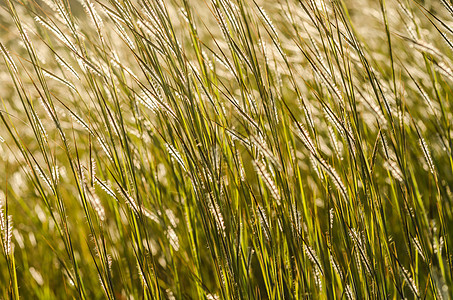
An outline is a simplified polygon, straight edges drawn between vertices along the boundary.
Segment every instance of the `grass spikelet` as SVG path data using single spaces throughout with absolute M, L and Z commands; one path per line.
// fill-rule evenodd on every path
M 217 295 L 215 294 L 207 294 L 206 297 L 207 300 L 218 300 L 221 298 Z
M 141 266 L 139 262 L 137 262 L 137 271 L 141 280 L 141 282 L 145 288 L 149 288 L 148 285 L 147 281 L 145 277 Z
M 311 262 L 319 268 L 321 268 L 321 266 L 320 261 L 315 252 L 311 247 L 304 244 L 304 251 L 307 256 Z
M 422 150 L 429 169 L 432 174 L 436 173 L 435 172 L 435 169 L 432 158 L 427 145 L 423 137 L 420 137 L 419 143 Z
M 332 267 L 336 274 L 338 274 L 343 281 L 343 274 L 335 260 L 333 256 L 331 254 L 329 257 L 330 263 Z
M 304 250 L 307 256 L 314 266 L 313 271 L 315 282 L 319 290 L 322 290 L 322 280 L 321 276 L 323 276 L 322 268 L 319 259 L 316 254 L 314 250 L 310 247 L 304 244 Z
M 328 128 L 329 132 L 329 136 L 331 141 L 334 148 L 334 150 L 337 155 L 337 156 L 341 157 L 341 153 L 343 149 L 343 145 L 338 141 L 335 135 L 335 133 L 332 127 L 330 125 Z
M 167 143 L 165 146 L 168 152 L 172 158 L 173 159 L 183 168 L 183 170 L 187 172 L 187 170 L 184 162 L 181 155 L 180 154 L 173 145 Z
M 105 211 L 105 210 L 99 198 L 96 194 L 94 188 L 90 186 L 85 182 L 89 196 L 88 198 L 90 203 L 95 211 L 98 217 L 101 222 L 104 222 L 106 218 Z
M 113 198 L 116 198 L 116 196 L 114 192 L 112 190 L 107 183 L 103 182 L 96 177 L 95 176 L 95 181 L 101 188 L 103 190 L 110 196 Z
M 40 17 L 39 16 L 35 16 L 35 21 L 42 26 L 54 34 L 55 37 L 61 42 L 73 51 L 77 53 L 77 50 L 74 44 L 58 27 L 50 25 L 46 22 Z
M 39 286 L 45 285 L 44 284 L 44 280 L 42 274 L 37 270 L 33 267 L 30 267 L 29 270 L 30 274 Z
M 400 269 L 403 276 L 404 281 L 406 282 L 413 293 L 415 297 L 419 298 L 418 288 L 417 288 L 416 284 L 408 270 L 401 266 Z
M 316 152 L 316 148 L 311 138 L 309 133 L 302 125 L 298 123 L 296 126 L 299 130 L 300 131 L 298 136 L 299 136 L 302 141 L 307 149 L 313 154 L 317 153 Z
M 57 55 L 55 55 L 55 59 L 60 66 L 61 66 L 68 71 L 75 77 L 79 80 L 80 80 L 80 77 L 73 67 L 70 65 Z
M 371 275 L 371 266 L 364 247 L 364 243 L 362 239 L 362 237 L 355 229 L 351 229 L 349 234 L 354 244 L 354 246 L 356 250 L 356 255 L 358 263 L 362 262 L 365 266 L 368 273 L 369 274 Z
M 51 180 L 47 175 L 43 173 L 42 169 L 37 165 L 36 164 L 34 168 L 38 175 L 44 182 L 51 191 L 53 192 L 52 184 Z
M 259 221 L 265 237 L 267 241 L 270 241 L 269 224 L 268 218 L 265 212 L 261 206 L 257 206 L 256 213 L 258 216 Z
M 344 292 L 348 300 L 354 300 L 356 299 L 354 294 L 353 293 L 350 285 L 348 283 L 345 287 L 345 288 Z
M 340 134 L 342 137 L 346 139 L 346 133 L 344 128 L 342 124 L 340 123 L 338 119 L 330 109 L 326 107 L 324 107 L 324 111 L 326 119 L 329 121 Z
M 259 6 L 257 7 L 263 19 L 271 29 L 273 34 L 277 36 L 278 36 L 278 33 L 271 20 L 265 11 L 262 7 Z
M 93 3 L 89 0 L 81 0 L 79 1 L 85 10 L 87 14 L 88 15 L 89 15 L 92 21 L 93 25 L 101 29 L 104 27 L 104 24 L 101 18 L 97 12 L 95 8 Z
M 48 135 L 39 117 L 35 114 L 33 114 L 33 117 L 38 126 L 39 131 L 45 140 L 49 139 L 48 138 Z
M 414 41 L 412 45 L 415 49 L 419 50 L 420 52 L 429 54 L 435 57 L 442 57 L 442 55 L 439 50 L 438 50 L 432 45 L 422 40 L 416 40 L 418 41 Z
M 3 249 L 6 256 L 12 255 L 12 251 L 13 247 L 11 240 L 12 236 L 12 216 L 10 215 L 6 215 L 5 211 L 4 210 L 4 203 L 0 198 L 0 232 Z
M 436 63 L 436 67 L 438 71 L 450 80 L 452 81 L 453 79 L 453 71 L 446 63 L 441 61 L 442 62 Z
M 425 259 L 425 257 L 423 253 L 423 250 L 419 241 L 417 238 L 418 237 L 413 237 L 412 240 L 414 247 L 415 248 L 417 252 L 424 261 Z
M 166 235 L 174 251 L 178 251 L 180 247 L 178 236 L 177 237 L 176 233 L 172 227 L 168 227 L 166 231 Z
M 226 235 L 226 229 L 223 216 L 220 210 L 218 203 L 213 201 L 214 202 L 209 202 L 209 209 L 211 212 L 211 213 L 215 220 L 217 227 L 221 234 L 225 237 Z
M 268 188 L 273 198 L 276 200 L 278 205 L 280 205 L 281 197 L 277 187 L 274 181 L 271 176 L 268 172 L 265 164 L 260 160 L 254 160 L 254 166 L 256 171 L 260 177 L 264 182 Z
M 61 78 L 50 73 L 44 70 L 43 71 L 44 75 L 49 78 L 57 81 L 65 85 L 74 91 L 77 91 L 77 89 L 70 83 L 65 80 L 61 79 Z
M 396 180 L 402 183 L 404 180 L 403 174 L 398 165 L 396 161 L 392 160 L 388 160 L 384 162 L 384 168 L 388 170 Z
M 12 69 L 14 73 L 18 73 L 18 71 L 15 63 L 11 57 L 8 51 L 0 41 L 0 51 L 2 54 L 2 55 Z
M 138 205 L 136 200 L 131 196 L 130 196 L 128 192 L 123 189 L 119 188 L 118 187 L 118 192 L 122 197 L 125 201 L 126 203 L 136 215 L 142 214 L 146 217 L 156 222 L 160 221 L 159 220 L 157 216 L 144 207 Z M 116 196 L 115 199 L 119 199 Z
M 148 92 L 146 91 L 144 91 L 140 94 L 142 95 L 138 95 L 139 101 L 145 106 L 152 111 L 155 112 L 159 111 L 160 105 L 157 99 Z
M 250 139 L 252 145 L 256 147 L 260 152 L 262 154 L 268 159 L 277 167 L 281 170 L 281 167 L 274 155 L 268 147 L 262 137 L 258 136 L 252 136 Z
M 111 161 L 113 161 L 113 159 L 110 153 L 110 150 L 108 149 L 106 144 L 104 140 L 99 136 L 98 135 L 97 139 L 99 143 L 99 144 L 104 152 Z
M 322 173 L 320 166 L 320 165 L 314 155 L 310 154 L 312 155 L 309 156 L 310 162 L 317 175 L 319 179 L 324 180 L 324 173 Z
M 321 166 L 327 173 L 329 175 L 338 191 L 339 191 L 345 201 L 349 200 L 348 199 L 347 190 L 340 177 L 334 168 L 321 158 L 318 158 Z

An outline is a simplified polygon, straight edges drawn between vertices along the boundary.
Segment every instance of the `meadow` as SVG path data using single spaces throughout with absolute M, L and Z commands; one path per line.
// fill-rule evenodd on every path
M 448 0 L 4 0 L 0 1 L 0 219 L 0 299 L 450 299 L 453 292 L 453 4 Z

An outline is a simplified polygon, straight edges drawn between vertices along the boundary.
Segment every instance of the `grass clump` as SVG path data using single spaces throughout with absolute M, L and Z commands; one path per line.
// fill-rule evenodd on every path
M 453 291 L 452 232 L 453 219 L 452 84 L 453 6 L 449 0 L 436 1 L 398 0 L 310 0 L 247 1 L 243 0 L 42 0 L 3 0 L 0 12 L 0 99 L 0 164 L 2 172 L 0 193 L 0 298 L 10 299 L 103 299 L 448 299 Z

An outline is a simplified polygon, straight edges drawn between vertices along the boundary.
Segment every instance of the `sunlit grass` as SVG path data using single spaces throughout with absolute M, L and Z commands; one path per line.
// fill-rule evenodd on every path
M 46 0 L 42 2 L 5 0 L 0 9 L 0 164 L 3 175 L 0 180 L 0 298 L 9 299 L 299 299 L 449 299 L 452 292 L 453 186 L 452 117 L 453 47 L 453 6 L 448 0 L 434 1 L 398 0 L 315 0 L 311 1 L 199 0 L 164 1 L 154 0 Z

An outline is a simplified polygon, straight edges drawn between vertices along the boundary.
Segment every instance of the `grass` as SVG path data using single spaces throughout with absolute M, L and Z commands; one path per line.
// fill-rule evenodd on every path
M 42 0 L 4 0 L 0 9 L 0 164 L 3 175 L 0 179 L 0 298 L 5 299 L 372 299 L 449 299 L 453 291 L 453 193 L 452 87 L 453 75 L 453 5 L 450 1 L 386 0 L 281 0 L 273 1 L 251 0 Z

